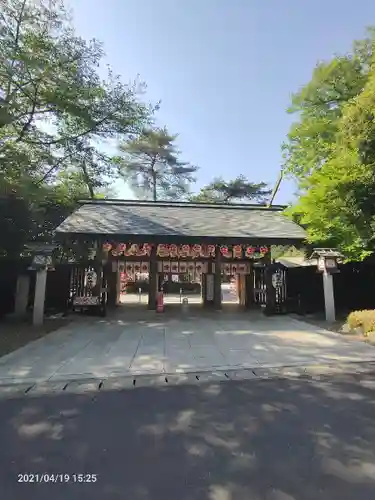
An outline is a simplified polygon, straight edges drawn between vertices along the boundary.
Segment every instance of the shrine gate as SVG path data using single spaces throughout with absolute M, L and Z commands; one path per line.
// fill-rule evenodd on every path
M 84 259 L 86 268 L 95 269 L 95 285 L 89 284 L 96 294 L 91 291 L 92 300 L 97 300 L 98 296 L 111 307 L 119 301 L 120 272 L 149 274 L 148 308 L 155 310 L 159 276 L 168 273 L 189 273 L 202 282 L 202 302 L 204 307 L 221 309 L 221 290 L 222 274 L 237 275 L 240 303 L 247 308 L 255 306 L 263 293 L 270 308 L 278 295 L 270 274 L 267 278 L 267 269 L 271 268 L 270 245 L 301 245 L 306 237 L 305 230 L 282 214 L 283 206 L 266 207 L 261 205 L 211 204 L 180 202 L 163 202 L 108 200 L 83 200 L 80 207 L 57 228 L 56 235 L 67 248 L 81 248 L 81 257 L 76 256 L 77 262 Z M 258 288 L 261 273 L 264 277 L 262 288 Z

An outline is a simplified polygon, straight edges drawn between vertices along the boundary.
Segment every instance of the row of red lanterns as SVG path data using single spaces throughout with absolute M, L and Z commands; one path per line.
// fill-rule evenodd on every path
M 189 257 L 198 258 L 203 256 L 208 257 L 215 257 L 215 245 L 208 245 L 204 247 L 198 244 L 192 245 L 183 245 L 179 246 L 172 244 L 159 244 L 157 247 L 157 255 L 160 257 L 169 257 L 173 258 L 180 257 Z M 152 246 L 150 244 L 138 245 L 127 245 L 123 243 L 117 244 L 113 244 L 108 242 L 103 244 L 103 249 L 106 253 L 112 250 L 112 255 L 120 255 L 132 249 L 132 255 L 150 255 Z M 243 245 L 234 245 L 231 251 L 227 245 L 223 245 L 219 248 L 223 257 L 232 258 L 242 258 L 243 254 Z M 251 258 L 256 254 L 263 256 L 269 251 L 268 246 L 262 246 L 257 251 L 257 247 L 249 246 L 245 246 L 245 257 Z

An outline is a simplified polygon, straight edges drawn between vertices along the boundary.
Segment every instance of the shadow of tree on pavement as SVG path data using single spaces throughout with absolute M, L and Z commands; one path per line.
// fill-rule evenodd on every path
M 67 394 L 0 400 L 1 429 L 0 434 L 0 483 L 6 499 L 89 499 L 170 500 L 334 500 L 373 500 L 375 493 L 375 375 L 336 375 L 322 380 L 295 379 L 291 380 L 235 381 L 168 387 L 138 388 L 121 391 L 109 391 L 80 395 Z M 98 482 L 87 484 L 17 484 L 17 473 L 97 473 Z

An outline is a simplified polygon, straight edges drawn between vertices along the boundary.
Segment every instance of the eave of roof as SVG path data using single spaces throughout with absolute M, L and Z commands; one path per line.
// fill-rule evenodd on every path
M 161 207 L 172 207 L 195 208 L 208 209 L 206 208 L 233 210 L 238 209 L 274 211 L 279 212 L 287 208 L 287 205 L 275 205 L 269 206 L 265 204 L 235 203 L 217 203 L 195 202 L 173 201 L 160 201 L 142 200 L 120 199 L 83 199 L 78 201 L 82 205 L 110 205 L 117 206 L 115 205 L 136 206 Z
M 143 241 L 154 242 L 186 242 L 190 241 L 243 242 L 279 244 L 299 243 L 305 239 L 306 233 L 302 228 L 280 213 L 284 207 L 276 206 L 269 208 L 263 205 L 233 204 L 212 204 L 177 202 L 158 202 L 127 200 L 82 200 L 82 206 L 71 215 L 56 229 L 56 233 L 79 237 L 120 238 L 137 242 Z

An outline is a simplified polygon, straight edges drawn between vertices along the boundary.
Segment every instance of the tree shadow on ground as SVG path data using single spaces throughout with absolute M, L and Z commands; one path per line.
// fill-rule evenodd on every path
M 4 499 L 89 499 L 170 500 L 333 500 L 373 500 L 375 492 L 375 433 L 374 414 L 375 375 L 336 375 L 324 380 L 291 379 L 287 380 L 235 381 L 168 387 L 138 388 L 121 391 L 108 391 L 82 395 L 56 395 L 0 401 L 1 426 L 0 435 L 0 481 Z M 17 484 L 17 473 L 86 473 L 99 475 L 97 482 L 88 484 Z

